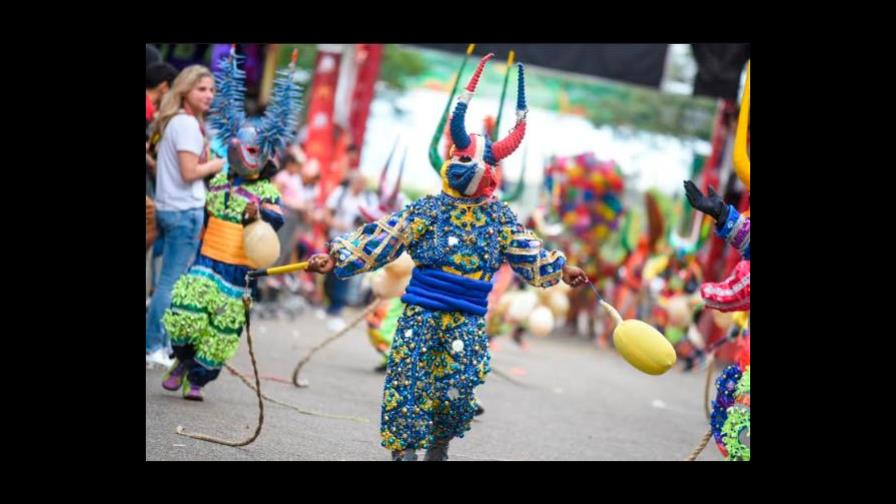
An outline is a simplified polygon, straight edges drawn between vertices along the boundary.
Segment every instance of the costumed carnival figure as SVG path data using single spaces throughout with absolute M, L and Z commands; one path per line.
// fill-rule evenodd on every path
M 425 460 L 446 460 L 449 441 L 467 432 L 475 412 L 474 388 L 482 383 L 491 366 L 484 320 L 493 275 L 505 260 L 532 286 L 548 287 L 562 280 L 575 287 L 587 281 L 581 269 L 567 265 L 563 253 L 544 250 L 541 240 L 521 225 L 508 206 L 491 196 L 496 186 L 494 166 L 517 149 L 525 133 L 527 108 L 525 103 L 523 66 L 519 65 L 516 126 L 505 139 L 493 143 L 486 137 L 467 133 L 464 123 L 465 113 L 483 68 L 492 55 L 487 55 L 481 60 L 464 93 L 458 99 L 451 122 L 452 156 L 441 167 L 442 193 L 424 197 L 401 210 L 331 241 L 329 254 L 312 257 L 309 270 L 324 273 L 332 271 L 341 278 L 378 269 L 408 251 L 415 264 L 411 280 L 401 300 L 407 305 L 398 321 L 389 359 L 381 415 L 382 445 L 392 451 L 393 461 L 416 460 L 416 449 L 427 448 Z
M 750 218 L 722 200 L 710 186 L 706 196 L 690 181 L 685 181 L 684 185 L 689 202 L 695 208 L 711 216 L 716 222 L 717 235 L 738 250 L 743 259 L 738 263 L 730 276 L 721 282 L 702 284 L 700 293 L 707 307 L 724 312 L 736 311 L 735 320 L 740 331 L 736 364 L 726 367 L 716 382 L 717 393 L 710 419 L 711 429 L 717 445 L 728 460 L 750 460 L 750 378 L 749 323 L 750 293 Z M 748 61 L 746 79 L 738 122 L 734 156 L 735 171 L 748 190 L 750 190 L 750 163 L 747 151 L 747 133 L 750 103 L 750 70 Z
M 236 353 L 245 322 L 243 298 L 248 288 L 254 290 L 256 279 L 247 285 L 246 274 L 250 269 L 270 266 L 279 254 L 279 242 L 274 231 L 284 222 L 278 191 L 269 179 L 278 171 L 272 159 L 294 138 L 301 102 L 301 88 L 294 83 L 292 73 L 297 55 L 294 51 L 290 70 L 280 70 L 273 89 L 270 103 L 263 118 L 246 118 L 243 105 L 245 72 L 239 69 L 241 58 L 232 47 L 230 55 L 222 59 L 216 74 L 217 92 L 211 108 L 211 120 L 217 132 L 218 156 L 226 148 L 228 167 L 211 180 L 206 203 L 207 223 L 199 250 L 193 264 L 174 286 L 171 305 L 162 320 L 172 340 L 176 361 L 164 377 L 163 388 L 173 391 L 182 389 L 184 399 L 203 400 L 202 387 L 217 378 L 223 365 Z

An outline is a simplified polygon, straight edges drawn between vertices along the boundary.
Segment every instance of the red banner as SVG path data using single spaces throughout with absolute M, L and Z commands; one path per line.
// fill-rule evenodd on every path
M 308 136 L 305 151 L 309 161 L 313 159 L 319 164 L 321 176 L 320 182 L 319 203 L 323 204 L 331 189 L 338 184 L 340 180 L 333 180 L 332 166 L 333 146 L 333 113 L 334 99 L 341 54 L 326 51 L 322 48 L 317 55 L 308 108 Z
M 383 44 L 358 44 L 355 51 L 358 66 L 356 82 L 351 100 L 349 119 L 349 130 L 354 143 L 360 151 L 363 145 L 364 136 L 371 103 L 374 95 L 375 84 L 379 74 L 383 51 Z M 357 168 L 361 156 L 357 156 L 353 161 L 350 167 Z

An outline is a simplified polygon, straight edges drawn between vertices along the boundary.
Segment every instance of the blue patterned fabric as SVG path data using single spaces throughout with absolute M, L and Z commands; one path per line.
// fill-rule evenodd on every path
M 493 198 L 456 198 L 444 193 L 424 197 L 400 211 L 337 238 L 330 245 L 337 262 L 334 274 L 341 278 L 378 269 L 407 251 L 423 274 L 416 273 L 434 292 L 450 293 L 452 288 L 464 284 L 471 286 L 464 298 L 457 296 L 453 303 L 472 303 L 490 289 L 493 276 L 505 261 L 531 285 L 548 288 L 560 281 L 565 258 L 561 252 L 544 250 L 540 239 L 521 225 L 508 205 Z M 483 315 L 459 310 L 442 310 L 408 303 L 399 319 L 387 368 L 381 422 L 382 445 L 391 450 L 426 448 L 435 441 L 463 437 L 475 413 L 474 388 L 483 382 L 491 367 Z M 419 289 L 414 295 L 426 297 Z

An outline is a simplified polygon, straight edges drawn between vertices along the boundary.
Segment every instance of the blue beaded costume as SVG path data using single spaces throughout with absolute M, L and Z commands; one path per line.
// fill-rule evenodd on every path
M 331 246 L 337 261 L 335 274 L 341 278 L 381 268 L 407 250 L 416 263 L 415 271 L 431 268 L 466 280 L 470 279 L 488 283 L 505 260 L 534 287 L 548 287 L 560 281 L 565 258 L 561 252 L 544 250 L 540 239 L 520 224 L 508 206 L 494 198 L 456 198 L 442 193 L 420 199 L 401 211 L 364 226 L 350 235 L 337 238 Z M 408 304 L 399 320 L 388 365 L 382 409 L 382 444 L 392 450 L 427 447 L 434 441 L 464 436 L 475 411 L 473 389 L 482 383 L 490 370 L 484 316 L 460 311 L 444 311 Z
M 464 132 L 463 116 L 483 66 L 490 56 L 485 57 L 458 102 L 452 121 L 452 154 L 442 167 L 443 190 L 439 195 L 423 197 L 397 212 L 335 239 L 330 246 L 336 265 L 333 272 L 340 278 L 375 270 L 408 252 L 416 264 L 410 283 L 402 299 L 406 305 L 398 323 L 388 361 L 381 415 L 382 445 L 394 452 L 429 447 L 465 435 L 475 412 L 474 388 L 483 383 L 490 368 L 484 317 L 493 276 L 505 261 L 532 286 L 548 287 L 560 281 L 566 258 L 558 251 L 545 251 L 536 235 L 521 225 L 508 205 L 491 196 L 494 164 L 514 151 L 524 136 L 526 115 L 522 65 L 519 71 L 517 124 L 507 138 L 492 145 L 489 139 Z

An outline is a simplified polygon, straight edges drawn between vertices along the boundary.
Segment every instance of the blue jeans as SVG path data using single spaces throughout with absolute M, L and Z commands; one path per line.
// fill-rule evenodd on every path
M 334 316 L 339 316 L 343 308 L 346 304 L 347 290 L 351 281 L 345 280 L 341 280 L 332 272 L 326 276 L 324 284 L 325 291 L 329 298 L 330 303 L 326 310 L 327 314 Z
M 156 211 L 157 225 L 164 237 L 161 272 L 151 300 L 146 323 L 146 352 L 152 352 L 159 349 L 170 347 L 169 338 L 160 322 L 171 301 L 171 292 L 175 283 L 186 271 L 195 258 L 200 242 L 199 238 L 204 218 L 204 208 L 198 208 L 182 211 Z
M 157 229 L 157 236 L 152 248 L 152 256 L 150 262 L 150 274 L 151 278 L 150 285 L 150 295 L 154 292 L 159 279 L 161 269 L 160 264 L 164 246 L 164 235 L 161 229 Z

